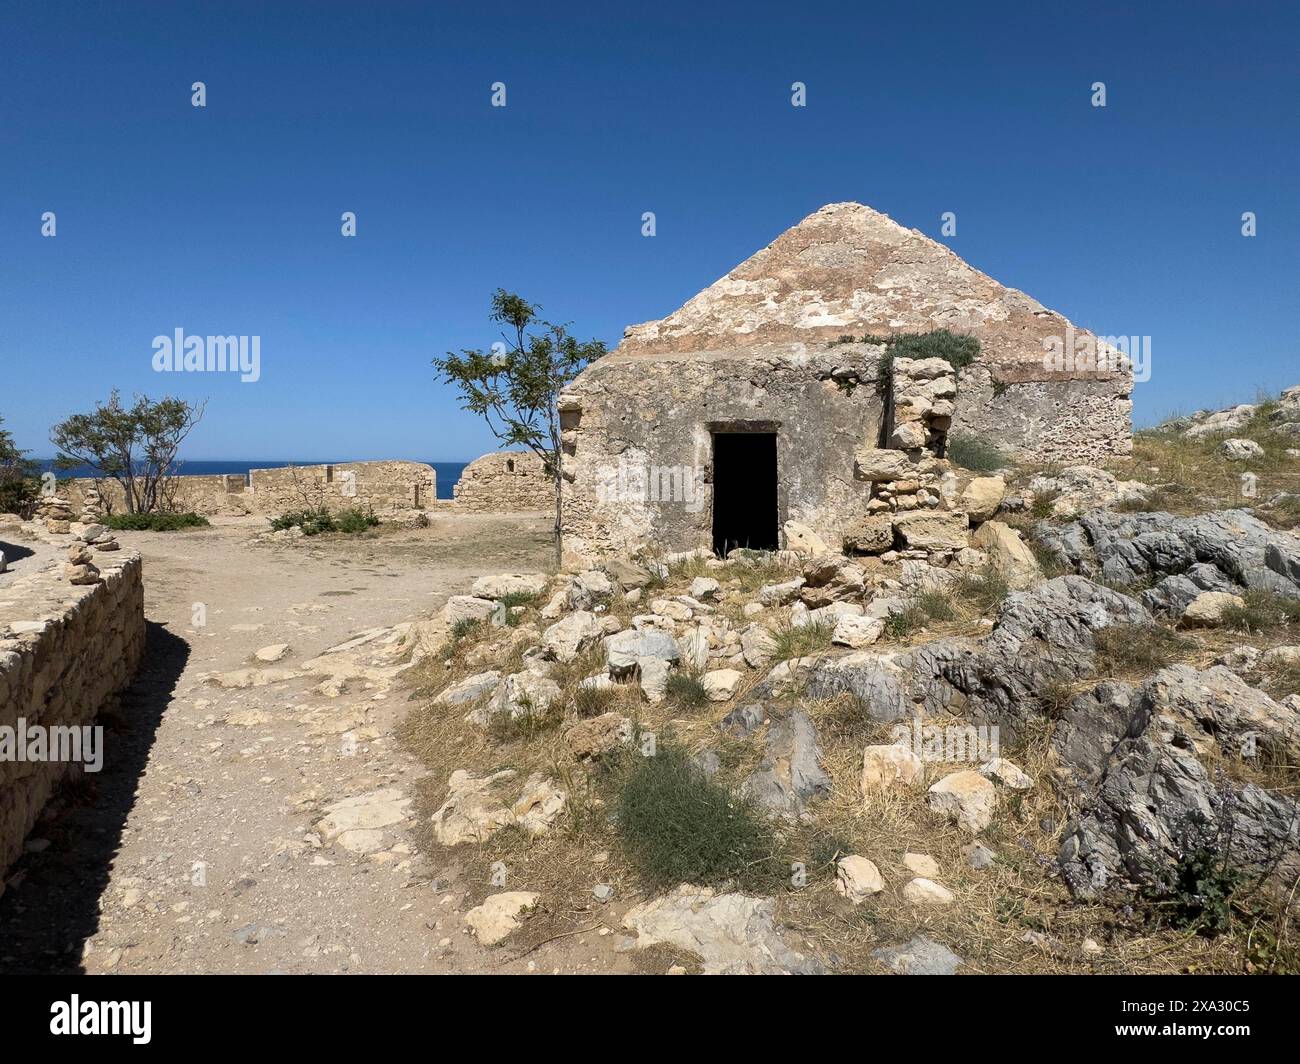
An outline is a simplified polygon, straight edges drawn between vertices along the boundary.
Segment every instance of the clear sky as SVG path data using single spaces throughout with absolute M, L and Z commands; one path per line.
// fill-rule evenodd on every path
M 429 368 L 431 356 L 496 339 L 486 318 L 491 291 L 503 285 L 613 347 L 627 324 L 663 316 L 823 203 L 858 199 L 948 244 L 971 264 L 1100 334 L 1151 336 L 1153 376 L 1135 395 L 1139 423 L 1300 382 L 1300 18 L 1295 4 L 1097 3 L 590 4 L 216 3 L 2 3 L 0 7 L 0 414 L 20 445 L 46 457 L 50 424 L 121 390 L 209 399 L 207 415 L 181 456 L 190 459 L 470 458 L 496 445 Z M 175 331 L 261 336 L 261 380 L 152 371 L 152 338 Z M 358 236 L 340 236 L 342 212 L 356 212 Z M 807 84 L 807 107 L 791 107 L 792 82 Z M 942 212 L 956 212 L 957 235 L 940 237 Z M 1242 237 L 1242 212 L 1256 212 L 1258 236 Z M 192 82 L 206 83 L 207 107 L 191 107 Z M 507 106 L 491 107 L 491 84 L 505 82 Z M 57 236 L 40 235 L 44 211 L 56 212 Z M 656 212 L 657 236 L 640 235 L 644 211 Z M 1093 82 L 1106 83 L 1107 107 L 1091 106 Z

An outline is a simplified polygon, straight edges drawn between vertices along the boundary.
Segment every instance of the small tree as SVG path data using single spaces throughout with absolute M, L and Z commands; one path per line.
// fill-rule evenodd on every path
M 8 431 L 0 428 L 0 513 L 17 513 L 25 518 L 30 516 L 32 506 L 38 494 L 37 468 L 35 463 L 25 457 L 28 452 L 17 447 Z
M 94 413 L 74 415 L 53 427 L 51 441 L 59 451 L 54 462 L 59 469 L 71 469 L 81 465 L 92 467 L 97 479 L 110 478 L 122 485 L 127 513 L 153 513 L 165 500 L 166 479 L 177 471 L 176 454 L 183 440 L 200 420 L 206 404 L 192 404 L 172 396 L 154 402 L 138 394 L 132 407 L 124 407 L 115 388 L 106 404 L 97 404 Z
M 555 519 L 554 530 L 557 567 L 562 561 L 563 522 L 560 425 L 557 404 L 559 394 L 590 362 L 606 354 L 606 345 L 597 339 L 581 343 L 568 334 L 567 327 L 538 319 L 539 307 L 499 288 L 492 298 L 490 318 L 508 328 L 490 351 L 470 349 L 433 359 L 435 369 L 460 391 L 463 408 L 484 417 L 492 433 L 506 446 L 524 446 L 542 458 L 547 474 L 553 480 L 555 496 Z

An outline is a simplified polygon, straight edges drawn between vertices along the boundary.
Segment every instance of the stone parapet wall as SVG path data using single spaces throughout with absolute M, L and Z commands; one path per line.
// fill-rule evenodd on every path
M 499 513 L 545 511 L 554 508 L 554 488 L 552 480 L 546 475 L 545 464 L 540 457 L 530 452 L 504 452 L 484 455 L 466 466 L 453 490 L 456 506 L 467 513 Z
M 91 726 L 100 710 L 130 683 L 145 649 L 145 626 L 141 559 L 133 552 L 98 557 L 102 582 L 79 586 L 68 583 L 57 550 L 25 557 L 0 578 L 0 728 L 16 730 L 8 740 L 13 743 L 22 720 L 27 728 Z M 0 875 L 22 853 L 23 843 L 56 787 L 68 776 L 84 771 L 78 762 L 0 760 Z M 105 758 L 114 757 L 113 749 L 100 747 Z
M 431 507 L 437 501 L 435 469 L 424 463 L 393 460 L 251 470 L 250 477 L 256 512 L 272 516 L 291 510 L 320 505 L 332 510 L 361 506 L 376 510 L 424 508 Z
M 193 512 L 208 516 L 238 516 L 256 512 L 251 495 L 246 486 L 246 478 L 241 475 L 180 475 L 168 478 L 164 492 L 168 509 L 180 512 Z M 121 513 L 126 511 L 124 489 L 114 480 L 97 481 L 92 478 L 78 478 L 70 482 L 66 490 L 60 484 L 60 491 L 80 511 L 87 507 L 99 513 Z
M 288 511 L 322 506 L 334 511 L 359 506 L 377 511 L 433 508 L 437 502 L 436 471 L 426 463 L 397 460 L 252 469 L 247 478 L 240 475 L 179 475 L 168 479 L 164 492 L 170 510 L 213 516 L 236 516 L 254 514 L 273 517 Z M 89 503 L 97 512 L 125 512 L 123 488 L 114 480 L 74 479 L 65 493 L 77 510 Z

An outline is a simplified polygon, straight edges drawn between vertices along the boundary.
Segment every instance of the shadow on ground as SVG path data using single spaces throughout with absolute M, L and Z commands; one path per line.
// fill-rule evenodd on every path
M 25 854 L 8 872 L 8 887 L 0 900 L 0 973 L 81 973 L 83 945 L 97 931 L 100 898 L 106 888 L 127 819 L 159 725 L 190 653 L 190 645 L 158 623 L 148 622 L 145 655 L 133 684 L 121 695 L 119 709 L 102 712 L 97 722 L 105 727 L 103 771 L 70 780 L 51 801 L 29 838 L 49 839 L 50 846 L 42 852 Z

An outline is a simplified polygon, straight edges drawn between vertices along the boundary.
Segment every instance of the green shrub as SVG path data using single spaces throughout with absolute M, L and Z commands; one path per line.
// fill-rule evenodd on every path
M 1048 520 L 1055 514 L 1055 504 L 1061 493 L 1057 490 L 1046 490 L 1035 493 L 1030 510 L 1032 517 L 1039 520 Z
M 924 626 L 929 618 L 925 611 L 915 603 L 911 603 L 901 611 L 892 613 L 885 619 L 884 634 L 887 638 L 903 639 Z
M 117 531 L 148 531 L 167 532 L 198 527 L 207 527 L 211 524 L 206 517 L 192 512 L 180 513 L 146 513 L 110 514 L 101 518 L 100 522 L 110 529 Z
M 599 716 L 609 711 L 618 699 L 618 692 L 611 687 L 598 687 L 589 685 L 576 687 L 572 699 L 574 712 L 578 717 L 587 718 Z
M 459 642 L 477 632 L 483 624 L 482 620 L 466 617 L 458 620 L 453 624 L 450 635 L 453 643 Z
M 833 625 L 817 622 L 798 626 L 783 624 L 771 633 L 774 644 L 773 655 L 774 660 L 779 662 L 802 657 L 830 648 L 833 631 Z
M 1265 632 L 1300 621 L 1300 600 L 1284 597 L 1271 592 L 1255 589 L 1245 591 L 1243 605 L 1230 604 L 1222 613 L 1223 626 L 1230 630 L 1248 634 Z
M 731 886 L 755 890 L 770 888 L 783 867 L 773 853 L 773 840 L 768 826 L 751 802 L 708 778 L 683 749 L 662 743 L 654 756 L 626 755 L 614 802 L 615 823 L 624 851 L 647 889 L 663 890 L 685 883 L 716 887 Z
M 992 444 L 977 437 L 962 435 L 950 435 L 947 440 L 946 457 L 955 464 L 971 472 L 990 473 L 1005 468 L 1008 464 L 1007 458 Z
M 297 511 L 291 511 L 269 520 L 272 528 L 277 531 L 298 527 L 307 536 L 336 532 L 350 534 L 362 532 L 379 524 L 378 518 L 369 510 L 353 507 L 332 512 L 323 506 Z
M 916 597 L 916 605 L 929 619 L 937 621 L 951 621 L 956 619 L 956 612 L 948 592 L 935 589 L 920 592 Z
M 890 358 L 904 357 L 912 359 L 940 358 L 948 362 L 958 371 L 974 362 L 980 353 L 980 341 L 972 335 L 955 333 L 946 328 L 919 333 L 901 333 L 892 335 L 884 339 Z
M 971 602 L 983 614 L 991 613 L 997 610 L 1010 592 L 1010 585 L 1004 576 L 991 564 L 986 564 L 976 573 L 964 573 L 957 586 L 957 593 L 962 599 Z
M 498 744 L 516 741 L 528 741 L 546 732 L 559 727 L 563 720 L 562 708 L 558 702 L 553 702 L 545 710 L 539 711 L 527 706 L 525 712 L 514 716 L 508 711 L 502 711 L 491 715 L 488 721 L 488 736 Z
M 1191 645 L 1188 640 L 1160 624 L 1110 624 L 1093 632 L 1095 666 L 1099 675 L 1116 677 L 1128 674 L 1139 674 L 1146 677 L 1170 664 L 1180 651 L 1185 651 Z
M 688 670 L 670 672 L 667 680 L 666 689 L 667 697 L 683 708 L 697 708 L 706 704 L 709 700 L 708 692 L 698 674 Z
M 1229 810 L 1221 814 L 1216 824 L 1200 812 L 1190 813 L 1175 826 L 1178 860 L 1170 867 L 1148 866 L 1149 880 L 1142 890 L 1142 897 L 1148 907 L 1148 912 L 1160 922 L 1177 929 L 1190 929 L 1209 937 L 1227 931 L 1231 922 L 1234 896 L 1247 880 L 1232 854 L 1232 814 Z

